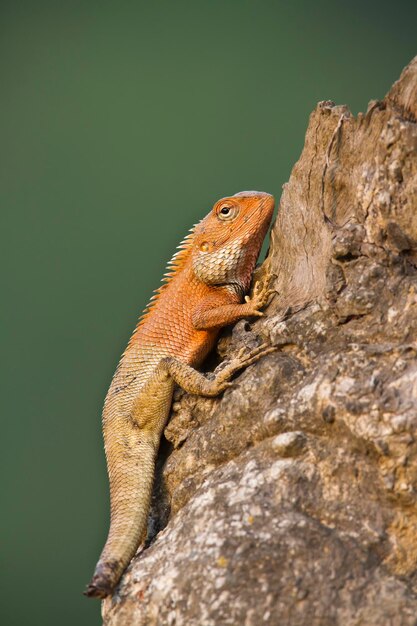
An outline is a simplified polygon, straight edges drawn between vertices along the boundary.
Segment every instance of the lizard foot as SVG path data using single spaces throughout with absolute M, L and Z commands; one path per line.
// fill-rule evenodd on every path
M 253 293 L 252 297 L 245 296 L 245 302 L 250 305 L 250 309 L 249 316 L 262 316 L 265 314 L 261 311 L 268 303 L 271 295 L 275 293 L 275 290 L 269 288 L 269 279 L 267 278 L 263 281 L 257 281 L 254 286 Z
M 236 356 L 231 359 L 219 373 L 216 379 L 221 386 L 225 389 L 233 385 L 233 383 L 226 381 L 238 371 L 249 366 L 257 361 L 261 358 L 277 350 L 278 347 L 268 345 L 264 343 L 249 352 L 248 353 L 246 348 L 241 348 Z

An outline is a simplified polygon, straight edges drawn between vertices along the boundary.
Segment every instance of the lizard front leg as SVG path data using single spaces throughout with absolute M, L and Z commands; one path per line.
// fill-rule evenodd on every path
M 193 312 L 192 319 L 194 327 L 199 330 L 207 330 L 220 327 L 234 323 L 239 320 L 246 317 L 259 317 L 264 315 L 262 309 L 267 305 L 270 297 L 275 292 L 268 287 L 270 277 L 267 276 L 264 281 L 255 283 L 252 297 L 246 296 L 244 303 L 238 303 L 228 292 L 223 292 L 223 294 L 215 293 L 202 302 Z

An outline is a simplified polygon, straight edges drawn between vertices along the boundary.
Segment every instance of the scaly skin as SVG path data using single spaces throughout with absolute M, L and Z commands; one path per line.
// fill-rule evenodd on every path
M 241 352 L 211 381 L 195 369 L 204 359 L 214 345 L 220 328 L 242 318 L 261 315 L 270 295 L 267 286 L 255 285 L 253 298 L 243 297 L 249 288 L 253 271 L 273 214 L 274 200 L 271 195 L 261 192 L 242 192 L 219 200 L 210 212 L 188 235 L 171 261 L 165 284 L 159 289 L 141 319 L 120 361 L 107 395 L 103 412 L 103 430 L 110 485 L 111 519 L 109 535 L 92 579 L 86 591 L 87 596 L 103 598 L 111 593 L 141 542 L 145 539 L 154 474 L 154 466 L 161 435 L 169 415 L 175 383 L 190 393 L 208 396 L 218 395 L 231 384 L 227 380 L 236 372 L 274 349 L 263 346 L 246 355 Z

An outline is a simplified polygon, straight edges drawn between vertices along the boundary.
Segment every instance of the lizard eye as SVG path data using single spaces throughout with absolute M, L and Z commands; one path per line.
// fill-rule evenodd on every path
M 222 205 L 218 210 L 217 215 L 219 219 L 224 221 L 228 220 L 232 220 L 237 217 L 238 213 L 238 208 L 234 206 Z

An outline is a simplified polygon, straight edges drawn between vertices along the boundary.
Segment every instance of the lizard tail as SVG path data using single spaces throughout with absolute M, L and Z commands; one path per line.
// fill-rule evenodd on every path
M 123 420 L 112 419 L 112 425 L 104 425 L 104 435 L 110 485 L 111 519 L 108 537 L 92 578 L 84 594 L 90 597 L 103 598 L 111 594 L 140 544 L 146 537 L 147 524 L 153 481 L 157 444 L 151 433 Z

